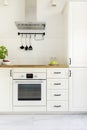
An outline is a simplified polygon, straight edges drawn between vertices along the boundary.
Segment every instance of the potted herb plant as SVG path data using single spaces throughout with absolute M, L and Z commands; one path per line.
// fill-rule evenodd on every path
M 2 64 L 4 59 L 6 58 L 7 55 L 8 57 L 8 49 L 4 46 L 0 46 L 0 64 Z

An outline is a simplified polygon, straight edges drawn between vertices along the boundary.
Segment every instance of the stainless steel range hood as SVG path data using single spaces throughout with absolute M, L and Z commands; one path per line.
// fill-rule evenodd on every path
M 16 21 L 15 23 L 18 29 L 21 30 L 44 30 L 45 28 L 45 22 L 38 22 L 37 19 L 37 0 L 25 0 L 25 19 L 22 21 Z
M 45 23 L 39 22 L 24 22 L 20 21 L 22 22 L 15 22 L 16 25 L 19 30 L 44 30 L 45 28 Z

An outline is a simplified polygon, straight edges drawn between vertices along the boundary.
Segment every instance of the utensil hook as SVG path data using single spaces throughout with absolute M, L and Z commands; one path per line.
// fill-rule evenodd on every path
M 21 36 L 21 42 L 22 44 L 23 35 L 22 33 Z
M 29 36 L 29 43 L 31 46 L 31 33 Z
M 44 40 L 44 34 L 40 34 L 42 35 L 42 38 L 41 39 L 37 39 L 36 36 L 37 34 L 34 35 L 34 40 L 39 41 Z

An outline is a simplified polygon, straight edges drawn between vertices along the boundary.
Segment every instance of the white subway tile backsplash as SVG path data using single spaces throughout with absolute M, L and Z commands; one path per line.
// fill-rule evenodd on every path
M 66 14 L 64 16 L 61 14 L 54 11 L 57 11 L 57 9 L 52 9 L 49 4 L 49 0 L 37 0 L 37 17 L 39 17 L 39 21 L 40 20 L 46 23 L 46 31 L 45 29 L 46 34 L 44 40 L 42 41 L 36 41 L 32 38 L 35 38 L 32 36 L 31 42 L 33 47 L 33 51 L 29 52 L 30 51 L 25 52 L 24 50 L 20 50 L 19 48 L 21 45 L 21 43 L 20 36 L 17 35 L 18 31 L 16 27 L 14 22 L 19 20 L 23 20 L 24 18 L 24 10 L 25 1 L 23 0 L 11 0 L 10 2 L 9 0 L 9 5 L 5 8 L 4 6 L 0 7 L 0 45 L 6 45 L 9 51 L 9 55 L 8 58 L 10 59 L 12 64 L 48 64 L 51 56 L 54 56 L 58 58 L 59 63 L 63 63 L 62 64 L 66 62 L 66 55 L 67 57 L 66 50 L 65 34 L 64 25 L 64 18 Z M 23 39 L 24 46 L 25 44 L 25 39 Z M 27 39 L 27 43 L 29 47 L 29 42 Z M 45 11 L 41 9 L 43 9 L 44 7 Z

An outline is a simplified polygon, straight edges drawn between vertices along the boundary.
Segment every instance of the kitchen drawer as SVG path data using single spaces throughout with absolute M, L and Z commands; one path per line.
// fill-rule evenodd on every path
M 47 93 L 47 100 L 52 100 L 50 101 L 57 100 L 59 101 L 60 99 L 60 101 L 65 100 L 67 101 L 68 99 L 68 90 L 48 90 Z
M 53 112 L 58 111 L 68 111 L 68 102 L 64 101 L 48 101 L 47 104 L 47 111 L 55 111 Z
M 42 73 L 46 73 L 46 68 L 32 68 L 34 67 L 29 68 L 23 67 L 24 68 L 19 67 L 21 68 L 17 67 L 19 68 L 13 68 L 13 72 L 24 73 L 33 73 L 31 72 L 35 73 L 39 73 L 38 72 Z
M 47 89 L 68 89 L 68 79 L 47 79 Z
M 48 68 L 47 71 L 47 78 L 68 78 L 68 69 L 66 68 Z

